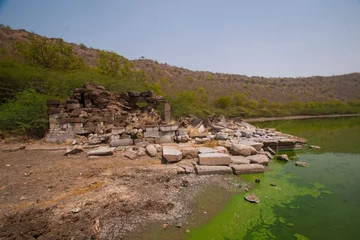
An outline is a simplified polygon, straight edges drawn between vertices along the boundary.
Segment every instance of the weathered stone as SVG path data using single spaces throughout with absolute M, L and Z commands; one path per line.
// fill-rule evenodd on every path
M 68 148 L 67 149 L 65 154 L 64 154 L 65 156 L 69 154 L 77 154 L 83 152 L 83 148 L 80 146 L 76 146 Z
M 289 161 L 288 155 L 286 154 L 281 154 L 283 155 L 278 155 L 277 158 L 277 160 L 288 161 Z
M 228 166 L 230 163 L 230 156 L 226 154 L 220 153 L 202 153 L 198 155 L 198 161 L 200 165 L 223 165 Z
M 133 139 L 127 138 L 129 139 L 119 139 L 113 140 L 110 142 L 110 146 L 112 147 L 125 146 L 129 146 L 133 145 Z
M 251 146 L 257 150 L 257 151 L 261 151 L 261 150 L 264 145 L 265 144 L 253 141 L 244 141 L 239 144 Z
M 257 153 L 256 149 L 251 146 L 247 145 L 237 144 L 232 144 L 231 148 L 230 149 L 230 153 L 234 155 L 249 156 Z
M 129 150 L 127 150 L 124 152 L 124 156 L 132 160 L 137 158 L 138 155 L 137 152 Z
M 231 159 L 231 163 L 234 164 L 250 164 L 250 159 L 247 158 L 243 156 L 232 156 Z
M 186 170 L 184 168 L 180 167 L 178 167 L 177 170 L 177 174 L 185 174 L 186 172 Z
M 217 146 L 213 148 L 217 151 L 217 152 L 227 154 L 228 152 L 227 148 L 222 146 Z
M 172 147 L 166 146 L 164 146 L 163 149 L 163 157 L 167 162 L 172 163 L 178 162 L 181 161 L 182 157 L 182 153 L 179 150 Z
M 146 146 L 146 151 L 147 155 L 149 155 L 151 157 L 155 157 L 157 153 L 157 150 L 155 146 L 151 144 L 150 144 Z
M 198 149 L 194 147 L 185 147 L 181 149 L 182 155 L 184 159 L 188 159 L 197 158 L 198 156 Z
M 321 149 L 321 147 L 320 146 L 310 145 L 309 148 L 317 149 Z
M 180 166 L 184 169 L 187 174 L 194 173 L 194 167 L 192 166 L 181 165 L 183 166 Z
M 227 140 L 229 137 L 230 136 L 226 133 L 222 132 L 219 132 L 215 134 L 215 140 Z
M 264 166 L 260 164 L 241 164 L 239 165 L 232 165 L 231 167 L 233 170 L 234 174 L 248 174 L 259 173 L 263 173 L 264 171 Z
M 265 151 L 269 152 L 270 154 L 275 155 L 276 153 L 271 147 L 267 146 L 265 149 Z
M 267 156 L 269 160 L 272 160 L 274 157 L 271 153 L 267 151 L 262 151 L 264 152 L 258 152 L 258 154 L 261 154 Z
M 157 130 L 146 130 L 144 133 L 144 137 L 146 138 L 153 137 L 151 138 L 156 138 L 161 137 L 161 132 Z
M 87 153 L 88 156 L 102 156 L 113 155 L 115 150 L 115 148 L 111 147 L 112 148 L 106 147 L 99 147 L 98 149 L 92 150 Z
M 156 147 L 157 151 L 158 152 L 162 152 L 163 147 L 159 144 L 155 144 L 154 146 Z
M 301 161 L 296 161 L 295 164 L 296 166 L 303 167 L 307 167 L 308 165 L 308 163 Z
M 266 155 L 260 154 L 255 155 L 250 156 L 246 157 L 250 160 L 250 163 L 253 163 L 265 165 L 267 166 L 269 161 L 268 157 Z
M 216 153 L 217 151 L 215 149 L 206 147 L 199 147 L 197 148 L 199 153 L 201 154 L 202 153 Z
M 197 174 L 200 175 L 218 174 L 231 174 L 232 172 L 231 168 L 227 166 L 204 166 L 196 165 L 195 168 Z
M 244 197 L 245 199 L 246 200 L 252 203 L 260 203 L 260 201 L 258 197 L 253 193 L 251 193 L 249 194 Z
M 140 147 L 139 149 L 138 147 L 137 155 L 140 156 L 146 156 L 147 155 L 146 150 L 146 148 Z

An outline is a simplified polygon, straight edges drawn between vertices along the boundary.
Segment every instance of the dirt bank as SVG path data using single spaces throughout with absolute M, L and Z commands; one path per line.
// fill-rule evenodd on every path
M 220 197 L 211 201 L 198 195 L 208 188 L 223 190 L 223 196 L 230 192 L 239 192 L 239 178 L 235 176 L 212 176 L 180 175 L 176 174 L 176 165 L 169 165 L 161 164 L 160 155 L 156 158 L 142 157 L 136 160 L 130 160 L 122 157 L 118 151 L 114 156 L 103 157 L 89 160 L 85 153 L 69 156 L 63 156 L 64 150 L 51 151 L 30 149 L 45 149 L 49 146 L 27 146 L 26 150 L 11 152 L 0 152 L 0 239 L 128 239 L 138 236 L 142 236 L 142 232 L 158 226 L 163 231 L 162 224 L 168 224 L 166 231 L 176 231 L 179 238 L 188 226 L 195 223 L 198 219 L 205 221 L 206 217 L 216 213 L 219 205 L 223 204 L 225 198 Z M 207 208 L 210 215 L 202 216 L 197 216 Z M 191 164 L 191 160 L 181 161 L 181 164 Z M 182 228 L 175 228 L 176 224 Z M 62 146 L 53 146 L 57 148 Z
M 320 118 L 328 118 L 341 117 L 345 117 L 360 116 L 360 114 L 336 114 L 332 115 L 319 115 L 311 116 L 307 115 L 299 116 L 293 116 L 275 117 L 266 117 L 258 118 L 244 119 L 245 122 L 262 122 L 266 121 L 285 120 L 292 120 L 301 119 Z

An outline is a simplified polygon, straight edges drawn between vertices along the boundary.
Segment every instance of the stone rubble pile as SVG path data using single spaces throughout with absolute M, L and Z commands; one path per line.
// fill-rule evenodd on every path
M 307 140 L 278 132 L 274 129 L 260 129 L 248 123 L 234 119 L 230 120 L 223 116 L 211 115 L 205 121 L 192 115 L 170 122 L 170 107 L 162 97 L 156 96 L 151 92 L 127 92 L 119 94 L 114 94 L 106 91 L 104 87 L 94 83 L 86 83 L 83 87 L 75 89 L 73 94 L 62 104 L 57 100 L 47 100 L 50 128 L 46 141 L 51 142 L 68 141 L 82 145 L 96 146 L 100 148 L 87 152 L 88 157 L 113 155 L 119 150 L 124 157 L 132 160 L 147 155 L 154 158 L 160 155 L 164 163 L 178 163 L 185 159 L 197 159 L 196 163 L 190 166 L 184 164 L 178 169 L 178 173 L 217 174 L 226 174 L 230 173 L 239 174 L 258 173 L 263 172 L 277 150 L 293 150 L 305 144 Z M 161 119 L 156 110 L 160 103 L 164 103 L 165 117 L 166 121 Z M 81 152 L 80 149 L 71 148 L 67 154 Z

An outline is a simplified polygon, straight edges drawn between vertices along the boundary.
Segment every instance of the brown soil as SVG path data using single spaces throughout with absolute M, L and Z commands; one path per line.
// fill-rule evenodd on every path
M 185 228 L 195 224 L 196 218 L 206 222 L 206 218 L 197 215 L 207 207 L 210 216 L 218 211 L 220 205 L 224 203 L 226 193 L 236 190 L 239 179 L 234 176 L 212 176 L 176 175 L 176 165 L 161 164 L 160 156 L 156 158 L 142 157 L 136 160 L 130 160 L 123 157 L 119 151 L 113 156 L 90 159 L 83 153 L 76 155 L 64 156 L 64 150 L 48 151 L 52 149 L 61 149 L 67 146 L 30 144 L 26 149 L 12 152 L 0 151 L 0 239 L 132 239 L 148 233 L 154 226 L 163 231 L 178 231 L 176 239 L 181 239 L 181 233 L 185 233 Z M 194 201 L 199 194 L 209 187 L 223 192 L 222 197 L 211 200 L 204 198 L 200 201 Z M 1 149 L 15 149 L 13 145 L 6 145 L 2 144 Z M 188 160 L 180 163 L 190 165 L 192 161 Z M 168 224 L 167 230 L 162 229 L 162 224 Z M 175 227 L 179 222 L 182 226 L 181 230 Z

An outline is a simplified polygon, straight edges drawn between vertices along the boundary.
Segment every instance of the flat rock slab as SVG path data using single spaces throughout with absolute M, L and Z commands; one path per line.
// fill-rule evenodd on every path
M 204 147 L 200 147 L 198 148 L 197 148 L 199 153 L 201 154 L 204 153 L 215 153 L 218 151 L 212 148 Z
M 115 139 L 117 140 L 112 140 L 110 143 L 110 147 L 126 146 L 130 146 L 133 145 L 133 139 Z
M 251 163 L 261 164 L 267 166 L 269 162 L 269 158 L 265 155 L 261 154 L 259 154 L 250 156 L 246 157 L 250 160 L 250 164 Z
M 232 171 L 230 167 L 224 166 L 204 166 L 196 165 L 195 168 L 197 174 L 200 175 L 220 174 L 232 174 Z
M 83 152 L 83 148 L 80 146 L 75 146 L 73 147 L 67 148 L 66 153 L 64 154 L 65 156 L 69 154 L 76 154 L 81 153 Z
M 308 163 L 301 161 L 296 161 L 295 164 L 296 166 L 303 167 L 307 167 L 308 165 Z
M 232 167 L 231 167 L 235 175 L 236 174 L 248 174 L 259 173 L 263 173 L 264 171 L 264 166 L 260 164 L 243 164 L 239 165 L 232 165 Z
M 182 157 L 182 152 L 180 150 L 173 148 L 175 147 L 164 146 L 163 149 L 163 157 L 167 162 L 172 163 L 173 163 L 181 161 Z
M 223 165 L 227 166 L 231 163 L 231 159 L 229 155 L 221 153 L 202 153 L 198 155 L 198 161 L 200 165 L 206 165 L 219 166 Z
M 232 156 L 231 159 L 231 163 L 234 164 L 250 164 L 250 159 L 247 158 L 242 156 Z
M 190 173 L 194 173 L 195 171 L 193 166 L 189 166 L 183 165 L 179 167 L 183 168 L 185 171 L 185 173 L 190 174 Z
M 87 153 L 88 156 L 104 156 L 113 155 L 115 151 L 115 148 L 113 147 L 99 147 L 98 149 L 92 150 Z

